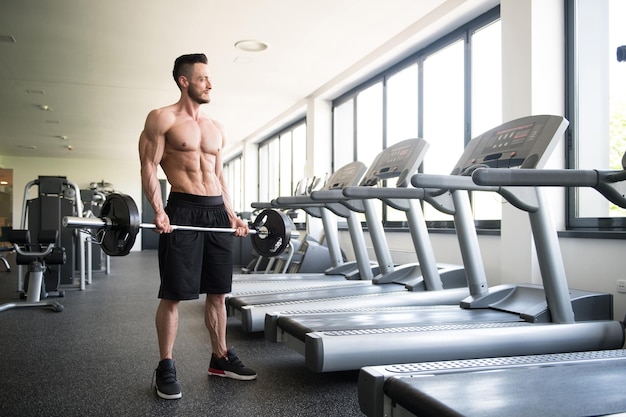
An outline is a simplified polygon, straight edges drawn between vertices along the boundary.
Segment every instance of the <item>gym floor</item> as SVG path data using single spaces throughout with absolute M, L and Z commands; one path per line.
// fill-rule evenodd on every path
M 49 309 L 33 308 L 13 309 L 0 313 L 0 416 L 203 416 L 218 415 L 237 416 L 342 417 L 363 416 L 358 407 L 357 388 L 358 371 L 323 374 L 314 373 L 305 368 L 303 356 L 284 346 L 264 341 L 263 334 L 249 334 L 241 332 L 238 318 L 229 318 L 227 333 L 229 345 L 233 345 L 245 365 L 257 371 L 259 377 L 254 381 L 239 381 L 207 376 L 210 350 L 208 334 L 203 323 L 203 299 L 181 303 L 179 330 L 175 351 L 178 375 L 184 394 L 180 400 L 168 401 L 157 398 L 152 388 L 153 371 L 159 361 L 154 319 L 157 302 L 158 279 L 156 251 L 143 251 L 111 259 L 111 274 L 93 273 L 93 283 L 84 291 L 68 287 L 65 297 L 56 299 L 65 307 L 59 314 Z M 0 272 L 0 303 L 17 301 L 17 268 L 13 255 L 8 254 L 12 272 Z

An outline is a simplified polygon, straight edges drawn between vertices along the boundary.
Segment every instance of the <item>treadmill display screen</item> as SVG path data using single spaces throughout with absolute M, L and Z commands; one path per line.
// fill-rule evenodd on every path
M 548 156 L 568 126 L 568 121 L 561 116 L 547 115 L 534 115 L 510 121 L 483 133 L 470 141 L 465 148 L 464 152 L 452 171 L 452 175 L 467 175 L 469 169 L 480 165 L 495 168 L 542 168 Z
M 411 145 L 407 144 L 407 145 L 399 148 L 395 148 L 391 151 L 384 154 L 385 158 L 380 160 L 377 167 L 373 167 L 376 171 L 381 177 L 385 174 L 389 175 L 397 171 L 402 167 L 407 164 L 407 159 L 411 153 Z
M 396 186 L 404 186 L 408 175 L 412 175 L 416 172 L 423 159 L 429 144 L 425 140 L 415 138 L 398 142 L 388 147 L 376 157 L 360 184 L 363 186 L 373 186 L 386 179 L 397 178 Z
M 485 153 L 507 150 L 522 147 L 527 140 L 532 140 L 536 137 L 536 133 L 542 129 L 536 129 L 534 123 L 532 123 L 498 131 L 495 132 L 487 142 L 483 151 Z

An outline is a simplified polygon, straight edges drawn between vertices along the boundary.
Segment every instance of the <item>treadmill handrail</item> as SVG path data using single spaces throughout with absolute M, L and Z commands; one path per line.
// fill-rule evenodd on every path
M 334 189 L 332 190 L 321 190 L 311 193 L 311 198 L 316 201 L 330 203 L 338 203 L 357 213 L 363 213 L 365 210 L 362 200 L 353 200 L 348 198 L 344 196 L 341 189 Z
M 346 200 L 342 193 L 342 189 L 334 189 L 330 190 L 323 190 L 315 191 L 311 193 L 311 198 L 316 201 L 330 201 L 334 202 L 339 201 Z
M 310 196 L 303 195 L 301 196 L 280 196 L 271 201 L 274 206 L 298 206 L 309 205 L 320 206 L 324 204 L 314 202 Z
M 407 199 L 423 199 L 426 194 L 425 190 L 422 188 L 411 188 L 403 187 L 399 188 L 379 187 L 372 187 L 356 186 L 354 187 L 347 187 L 343 189 L 343 196 L 350 198 L 363 199 L 367 198 L 388 199 L 402 198 Z
M 267 202 L 253 202 L 249 205 L 253 208 L 256 209 L 265 209 L 272 208 L 272 207 L 271 203 Z
M 465 190 L 488 191 L 498 191 L 499 187 L 495 186 L 477 185 L 470 176 L 448 175 L 442 175 L 418 173 L 411 177 L 411 183 L 414 187 L 430 189 L 429 192 L 433 194 L 444 193 L 448 190 Z
M 494 186 L 576 186 L 595 187 L 598 182 L 598 172 L 594 170 L 552 169 L 510 169 L 488 168 L 481 168 L 474 171 L 472 175 L 472 179 L 477 185 Z
M 547 186 L 570 187 L 588 187 L 593 188 L 614 204 L 626 209 L 626 197 L 614 184 L 626 180 L 626 170 L 619 171 L 605 170 L 549 169 L 536 170 L 532 169 L 512 169 L 482 168 L 476 170 L 472 175 L 472 179 L 476 184 L 490 186 Z

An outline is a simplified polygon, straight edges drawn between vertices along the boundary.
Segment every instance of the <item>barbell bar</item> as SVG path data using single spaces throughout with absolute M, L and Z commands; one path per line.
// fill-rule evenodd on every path
M 88 218 L 84 217 L 69 216 L 65 216 L 62 222 L 64 227 L 74 228 L 103 229 L 111 228 L 114 224 L 109 218 L 104 218 L 92 217 Z M 173 230 L 181 230 L 203 232 L 216 232 L 235 233 L 237 229 L 231 228 L 224 228 L 181 225 L 171 225 Z M 249 234 L 253 235 L 256 234 L 262 239 L 266 238 L 269 234 L 267 227 L 263 226 L 256 229 L 249 229 Z M 138 228 L 145 229 L 157 229 L 157 225 L 150 223 L 140 223 Z
M 119 193 L 113 193 L 107 197 L 101 209 L 100 217 L 83 217 L 67 216 L 63 218 L 63 226 L 68 228 L 97 229 L 98 231 L 96 240 L 107 255 L 114 256 L 123 256 L 128 254 L 133 246 L 140 229 L 156 229 L 156 225 L 148 223 L 141 223 L 138 209 L 134 201 L 130 196 Z M 261 256 L 272 257 L 280 255 L 289 244 L 292 236 L 297 236 L 297 232 L 292 232 L 290 219 L 283 213 L 275 210 L 268 209 L 261 211 L 249 228 L 252 246 Z M 233 228 L 222 228 L 182 225 L 172 225 L 174 230 L 204 232 L 233 233 L 237 230 Z

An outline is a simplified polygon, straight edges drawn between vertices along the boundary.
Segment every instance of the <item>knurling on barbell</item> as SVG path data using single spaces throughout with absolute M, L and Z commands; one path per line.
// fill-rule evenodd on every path
M 124 256 L 128 254 L 134 245 L 137 235 L 142 228 L 151 229 L 157 228 L 154 224 L 140 223 L 140 215 L 136 204 L 130 196 L 119 193 L 113 193 L 108 196 L 102 206 L 100 217 L 96 218 L 87 218 L 67 216 L 62 220 L 65 227 L 88 229 L 97 229 L 98 241 L 103 251 L 110 256 Z M 260 256 L 273 257 L 280 255 L 289 244 L 292 235 L 291 220 L 283 213 L 276 210 L 267 209 L 259 213 L 250 227 L 251 242 L 254 249 Z M 234 233 L 236 229 L 228 228 L 213 228 L 197 226 L 173 225 L 174 230 L 183 230 L 203 232 L 217 232 Z

